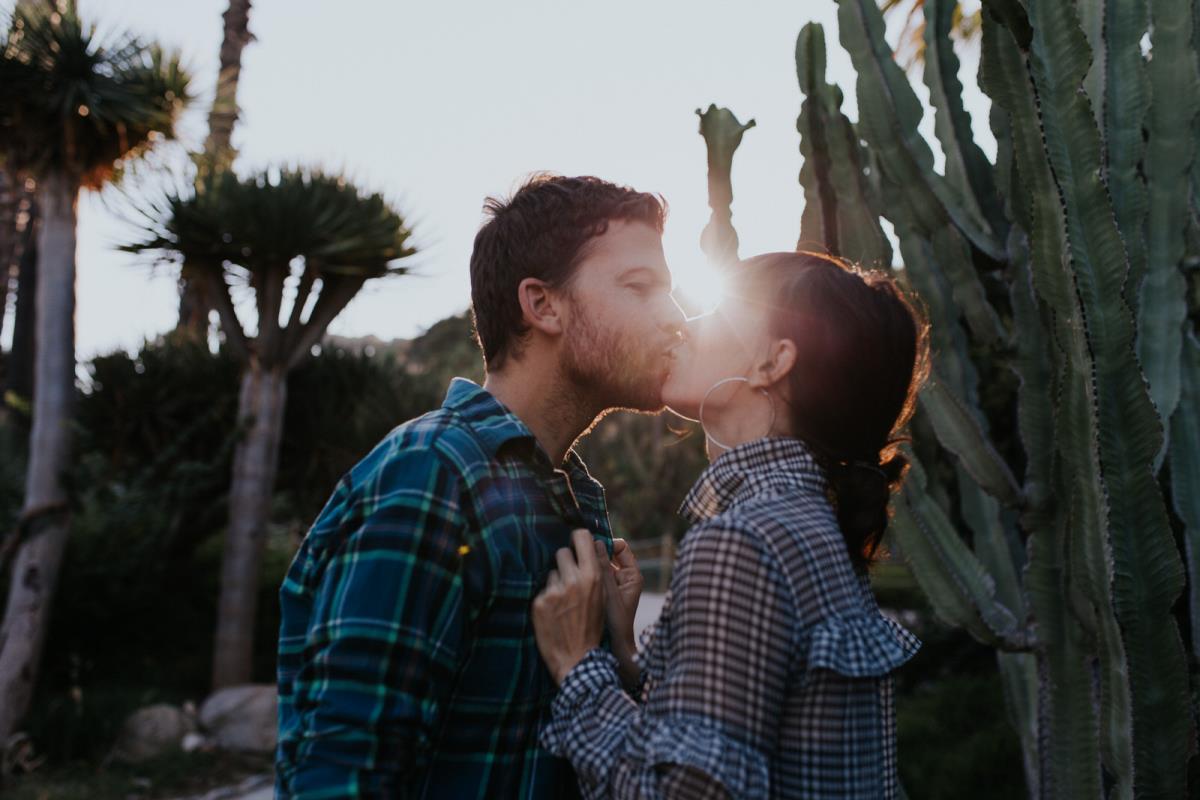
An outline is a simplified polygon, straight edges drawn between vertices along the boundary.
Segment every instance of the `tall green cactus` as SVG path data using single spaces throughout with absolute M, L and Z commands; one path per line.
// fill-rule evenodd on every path
M 727 268 L 738 259 L 738 236 L 732 224 L 732 195 L 731 173 L 733 156 L 747 130 L 755 126 L 755 121 L 751 120 L 744 124 L 739 122 L 731 111 L 711 105 L 706 111 L 695 110 L 700 119 L 700 131 L 706 141 L 708 166 L 708 189 L 711 217 L 701 236 L 701 247 L 711 262 Z
M 1186 281 L 1180 269 L 1186 246 L 1186 230 L 1190 212 L 1189 181 L 1195 150 L 1193 127 L 1200 104 L 1200 77 L 1197 73 L 1193 37 L 1193 10 L 1191 0 L 1151 0 L 1150 8 L 1154 34 L 1154 56 L 1148 65 L 1151 93 L 1148 126 L 1154 135 L 1148 141 L 1145 164 L 1149 202 L 1147 229 L 1147 263 L 1140 298 L 1138 353 L 1165 428 L 1180 398 L 1180 369 L 1184 340 L 1182 334 L 1183 321 L 1187 316 Z
M 889 266 L 892 259 L 891 246 L 878 224 L 880 197 L 864 170 L 867 154 L 861 146 L 853 126 L 841 111 L 843 96 L 838 86 L 825 83 L 826 59 L 824 33 L 820 25 L 808 24 L 802 30 L 797 43 L 796 60 L 799 78 L 805 98 L 797 128 L 801 136 L 800 149 L 805 161 L 800 177 L 806 195 L 798 249 L 829 249 L 868 266 Z
M 837 0 L 839 36 L 857 72 L 858 123 L 841 114 L 841 91 L 825 82 L 825 41 L 819 25 L 805 25 L 796 44 L 797 75 L 804 98 L 797 126 L 804 158 L 801 247 L 819 246 L 872 267 L 890 268 L 892 254 L 879 217 L 889 220 L 898 241 L 902 280 L 920 294 L 931 318 L 935 368 L 921 398 L 916 431 L 932 430 L 940 447 L 917 438 L 911 476 L 895 504 L 891 534 L 939 617 L 995 647 L 1012 720 L 1021 738 L 1031 795 L 1049 798 L 1183 798 L 1196 727 L 1188 689 L 1189 663 L 1173 608 L 1185 587 L 1185 571 L 1168 508 L 1173 508 L 1187 553 L 1192 671 L 1200 670 L 1200 347 L 1195 270 L 1200 258 L 1200 71 L 1197 64 L 1199 0 L 984 0 L 979 84 L 993 102 L 990 121 L 998 146 L 994 165 L 974 140 L 948 32 L 954 0 L 925 0 L 925 79 L 945 160 L 944 174 L 934 170 L 931 146 L 919 133 L 922 105 L 884 40 L 884 22 L 874 0 Z M 1151 56 L 1140 49 L 1149 32 Z

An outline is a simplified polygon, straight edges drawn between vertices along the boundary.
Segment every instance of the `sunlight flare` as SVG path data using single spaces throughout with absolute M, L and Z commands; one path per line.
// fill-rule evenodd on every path
M 721 269 L 704 259 L 697 260 L 681 268 L 676 274 L 676 296 L 680 304 L 689 316 L 707 313 L 715 309 L 725 297 L 728 282 L 727 277 Z

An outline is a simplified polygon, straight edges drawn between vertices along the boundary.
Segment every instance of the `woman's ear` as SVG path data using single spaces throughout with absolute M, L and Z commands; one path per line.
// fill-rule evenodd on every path
M 796 364 L 797 350 L 795 343 L 789 339 L 776 339 L 771 341 L 766 355 L 760 360 L 750 380 L 750 386 L 755 389 L 763 389 L 771 387 L 783 380 Z
M 518 285 L 518 297 L 525 324 L 548 335 L 557 336 L 563 332 L 563 322 L 558 299 L 552 289 L 545 282 L 535 278 L 526 278 Z

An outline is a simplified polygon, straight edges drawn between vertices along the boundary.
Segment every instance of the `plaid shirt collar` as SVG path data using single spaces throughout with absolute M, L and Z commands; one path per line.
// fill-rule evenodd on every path
M 457 411 L 465 422 L 475 433 L 489 455 L 494 457 L 506 446 L 518 447 L 523 454 L 553 469 L 554 465 L 525 423 L 484 388 L 469 379 L 455 377 L 450 384 L 442 407 Z M 577 477 L 592 479 L 576 450 L 572 449 L 567 453 L 562 467 L 573 480 Z
M 766 494 L 798 490 L 826 494 L 827 481 L 824 469 L 817 464 L 807 446 L 794 437 L 766 437 L 742 444 L 722 454 L 703 472 L 686 497 L 679 511 L 680 515 L 691 525 L 707 520 L 748 499 Z

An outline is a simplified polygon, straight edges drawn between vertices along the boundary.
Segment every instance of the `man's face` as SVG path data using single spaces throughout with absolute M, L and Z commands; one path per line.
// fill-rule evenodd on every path
M 567 377 L 605 408 L 619 407 L 654 412 L 662 408 L 662 388 L 669 372 L 672 348 L 679 342 L 678 332 L 685 318 L 671 296 L 671 278 L 662 248 L 661 235 L 652 227 L 641 222 L 611 221 L 605 233 L 591 240 L 574 272 L 570 288 L 570 313 L 565 334 L 563 364 Z

